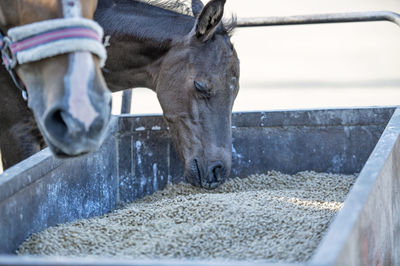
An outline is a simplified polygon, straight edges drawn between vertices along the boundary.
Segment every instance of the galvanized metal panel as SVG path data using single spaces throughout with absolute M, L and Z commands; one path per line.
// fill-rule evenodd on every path
M 23 171 L 12 178 L 5 184 L 0 184 L 1 190 L 18 186 L 18 190 L 13 189 L 14 193 L 7 198 L 3 198 L 0 202 L 0 253 L 13 253 L 21 242 L 25 240 L 30 234 L 48 227 L 82 218 L 86 218 L 105 213 L 114 209 L 116 205 L 117 178 L 115 160 L 108 160 L 107 152 L 114 153 L 115 147 L 111 138 L 103 146 L 99 152 L 77 158 L 61 160 L 53 158 L 48 149 L 43 151 L 33 157 L 44 157 L 45 159 L 35 165 L 31 165 L 30 158 L 23 163 L 28 165 L 27 171 Z M 11 173 L 21 166 L 17 166 L 10 169 Z M 1 177 L 10 173 L 6 170 Z M 13 179 L 18 181 L 16 185 L 12 183 Z
M 400 137 L 400 109 L 397 109 L 386 128 L 386 129 L 368 160 L 349 194 L 344 206 L 330 227 L 329 231 L 316 252 L 310 265 L 400 265 Z
M 136 199 L 160 189 L 168 182 L 180 182 L 183 178 L 182 166 L 174 149 L 164 120 L 159 116 L 136 117 L 124 115 L 114 119 L 111 124 L 109 136 L 99 152 L 73 159 L 61 160 L 52 158 L 49 151 L 43 151 L 0 175 L 0 253 L 11 253 L 22 240 L 31 233 L 58 223 L 105 213 L 113 209 L 121 203 Z M 311 170 L 350 173 L 359 171 L 369 155 L 394 111 L 394 108 L 362 108 L 360 109 L 284 111 L 268 112 L 238 113 L 233 115 L 233 164 L 232 175 L 245 175 L 272 169 L 289 173 L 305 170 Z M 4 262 L 26 265 L 29 259 L 0 256 L 0 265 Z M 215 265 L 219 262 L 193 262 L 193 265 Z M 167 261 L 153 261 L 144 264 L 169 265 Z M 93 261 L 82 260 L 81 264 L 91 265 Z M 397 237 L 392 237 L 393 245 L 399 241 Z M 41 261 L 51 264 L 52 259 Z M 393 224 L 398 217 L 392 216 Z M 67 259 L 59 263 L 69 263 Z M 392 230 L 398 230 L 397 224 Z

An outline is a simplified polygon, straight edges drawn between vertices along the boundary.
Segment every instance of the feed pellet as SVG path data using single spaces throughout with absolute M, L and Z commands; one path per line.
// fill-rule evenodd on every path
M 271 262 L 302 262 L 308 260 L 317 246 L 335 213 L 340 209 L 350 188 L 356 179 L 356 175 L 340 175 L 310 172 L 303 172 L 293 175 L 287 175 L 272 170 L 266 174 L 254 175 L 242 179 L 238 177 L 227 182 L 217 189 L 212 191 L 203 190 L 186 184 L 168 185 L 164 190 L 127 205 L 123 208 L 103 216 L 56 226 L 30 236 L 17 250 L 17 254 L 30 254 L 76 256 L 115 256 L 141 259 L 146 258 L 224 259 L 233 260 L 259 260 Z

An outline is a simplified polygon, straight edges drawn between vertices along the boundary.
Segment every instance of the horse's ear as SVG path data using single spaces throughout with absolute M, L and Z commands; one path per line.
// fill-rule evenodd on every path
M 195 17 L 199 17 L 198 16 L 202 10 L 204 6 L 201 0 L 192 0 L 192 11 Z
M 223 16 L 224 7 L 226 0 L 212 0 L 206 4 L 202 10 L 196 21 L 195 26 L 195 34 L 197 38 L 204 42 L 208 40 L 212 37 L 220 22 Z

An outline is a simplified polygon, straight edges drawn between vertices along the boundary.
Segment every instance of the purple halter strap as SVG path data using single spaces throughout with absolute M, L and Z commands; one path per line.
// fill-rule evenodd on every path
M 35 47 L 52 43 L 62 40 L 71 39 L 79 40 L 80 39 L 91 39 L 101 43 L 102 37 L 94 30 L 90 28 L 82 26 L 75 26 L 71 27 L 66 27 L 52 30 L 28 37 L 18 41 L 12 42 L 10 38 L 0 33 L 0 48 L 2 56 L 2 60 L 5 67 L 10 74 L 15 84 L 22 92 L 24 98 L 26 101 L 26 87 L 16 74 L 14 68 L 19 64 L 17 55 L 22 52 L 27 51 Z
M 0 43 L 1 55 L 3 64 L 8 72 L 17 88 L 21 91 L 23 99 L 26 101 L 27 99 L 27 92 L 25 84 L 22 81 L 17 75 L 13 68 L 16 66 L 16 62 L 15 57 L 11 52 L 10 54 L 10 46 L 11 42 L 9 38 L 5 37 L 0 31 Z

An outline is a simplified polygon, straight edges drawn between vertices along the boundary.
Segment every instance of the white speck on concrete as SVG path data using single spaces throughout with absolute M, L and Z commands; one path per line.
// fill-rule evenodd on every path
M 143 127 L 139 127 L 134 130 L 136 131 L 145 131 L 145 128 Z

